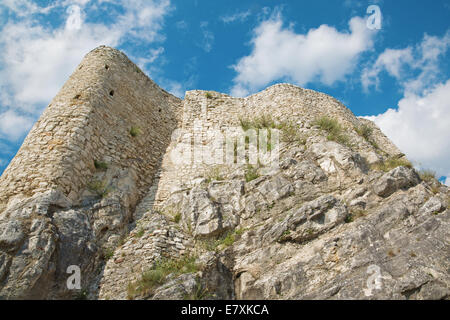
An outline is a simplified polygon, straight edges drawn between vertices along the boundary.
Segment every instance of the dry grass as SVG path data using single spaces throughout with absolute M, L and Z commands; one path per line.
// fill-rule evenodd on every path
M 373 134 L 373 130 L 369 125 L 365 124 L 361 124 L 359 127 L 355 127 L 355 131 L 376 149 L 379 149 L 379 147 L 375 141 L 374 140 L 372 134 Z
M 252 120 L 250 119 L 240 119 L 240 123 L 243 130 L 246 131 L 250 129 L 269 129 L 273 128 L 273 129 L 277 128 L 276 122 L 274 120 L 271 116 L 265 114 L 261 116 Z
M 94 193 L 101 198 L 103 198 L 107 196 L 112 190 L 112 188 L 107 186 L 107 184 L 105 181 L 97 180 L 92 180 L 88 185 L 88 189 L 92 192 Z
M 199 271 L 199 267 L 195 262 L 197 257 L 191 256 L 187 256 L 179 259 L 163 259 L 155 263 L 153 267 L 142 274 L 140 279 L 137 281 L 129 284 L 127 289 L 128 299 L 132 299 L 138 296 L 148 296 L 154 294 L 154 290 L 166 282 L 166 279 L 169 274 L 173 274 L 176 276 L 187 273 L 193 273 Z
M 280 129 L 282 134 L 281 138 L 283 142 L 292 143 L 296 142 L 300 144 L 305 145 L 307 140 L 300 132 L 296 123 L 288 121 L 284 121 L 286 122 L 282 122 L 278 125 L 278 129 Z
M 327 139 L 331 141 L 335 141 L 348 147 L 351 147 L 349 137 L 345 133 L 342 127 L 337 120 L 330 118 L 326 116 L 321 117 L 316 119 L 312 124 L 319 127 L 323 131 L 327 133 Z
M 220 166 L 215 166 L 210 169 L 209 172 L 206 173 L 205 178 L 206 178 L 206 182 L 209 183 L 212 181 L 221 181 L 225 180 L 225 178 L 223 174 L 223 167 L 219 165 Z
M 428 182 L 432 182 L 437 180 L 436 176 L 436 172 L 435 172 L 431 170 L 424 169 L 419 172 L 419 177 L 420 175 L 421 180 Z
M 245 172 L 245 178 L 246 182 L 249 182 L 256 179 L 260 176 L 258 172 L 257 168 L 256 168 L 249 164 Z
M 386 160 L 382 162 L 381 162 L 371 165 L 371 169 L 374 170 L 380 171 L 387 172 L 398 167 L 403 166 L 409 168 L 413 168 L 412 164 L 407 159 L 401 158 L 390 158 Z

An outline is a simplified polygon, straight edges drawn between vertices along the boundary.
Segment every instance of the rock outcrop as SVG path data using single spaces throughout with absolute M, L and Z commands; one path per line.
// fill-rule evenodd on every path
M 0 179 L 0 299 L 67 299 L 78 298 L 101 299 L 450 299 L 450 217 L 449 212 L 450 190 L 433 178 L 423 180 L 402 154 L 372 122 L 355 116 L 331 96 L 287 84 L 277 84 L 246 98 L 235 98 L 215 92 L 188 91 L 183 101 L 162 90 L 121 53 L 111 48 L 100 47 L 88 54 L 33 128 L 18 153 Z M 80 268 L 80 288 L 67 287 L 69 266 Z

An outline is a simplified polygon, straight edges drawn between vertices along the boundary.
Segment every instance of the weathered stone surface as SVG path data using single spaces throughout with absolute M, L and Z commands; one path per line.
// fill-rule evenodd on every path
M 8 252 L 16 250 L 21 244 L 25 236 L 24 232 L 22 231 L 23 227 L 20 221 L 16 220 L 10 220 L 8 221 L 2 221 L 2 224 L 0 226 L 0 247 L 3 251 Z
M 406 299 L 441 299 L 449 297 L 449 279 L 447 269 L 449 258 L 449 213 L 436 215 L 427 213 L 412 204 L 415 200 L 415 190 L 411 190 L 405 195 L 400 195 L 368 216 L 350 224 L 344 224 L 303 245 L 292 243 L 267 245 L 236 258 L 235 271 L 241 274 L 236 282 L 237 297 L 244 299 Z M 250 271 L 241 272 L 242 268 Z M 408 207 L 414 208 L 412 212 Z
M 189 193 L 183 202 L 182 209 L 182 219 L 185 230 L 192 231 L 192 234 L 196 237 L 203 237 L 217 234 L 223 231 L 224 229 L 218 205 L 210 198 L 208 191 L 196 188 L 194 188 Z
M 414 169 L 399 166 L 386 173 L 369 166 L 404 156 L 371 121 L 355 117 L 346 107 L 330 96 L 287 84 L 277 84 L 247 98 L 235 98 L 215 92 L 188 91 L 183 102 L 159 88 L 121 53 L 111 48 L 101 47 L 89 53 L 32 129 L 18 153 L 0 179 L 0 299 L 70 299 L 84 293 L 94 299 L 450 299 L 450 279 L 448 267 L 450 262 L 449 189 L 437 181 L 421 181 Z M 216 132 L 227 134 L 226 138 L 243 138 L 242 120 L 254 120 L 264 116 L 275 121 L 270 127 L 271 137 L 281 134 L 281 139 L 249 165 L 233 158 L 231 162 L 212 161 L 224 158 Z M 179 269 L 170 271 L 150 292 L 134 294 L 130 288 L 162 260 L 173 262 Z M 336 141 L 316 125 L 315 119 L 324 116 L 334 119 L 342 128 L 343 139 Z M 67 267 L 76 265 L 81 269 L 81 290 L 69 290 L 66 285 Z M 363 137 L 354 129 L 364 125 L 372 129 L 371 137 Z M 190 148 L 193 140 L 201 144 Z M 191 265 L 185 269 L 186 257 Z
M 424 213 L 425 215 L 434 214 L 438 214 L 442 212 L 447 208 L 443 201 L 438 197 L 433 197 L 427 201 L 420 209 L 420 211 Z
M 342 204 L 338 203 L 338 200 L 331 196 L 323 196 L 315 200 L 305 204 L 299 209 L 289 214 L 282 222 L 275 224 L 272 228 L 264 237 L 267 239 L 281 241 L 292 241 L 300 243 L 316 238 L 320 234 L 330 229 L 343 222 L 347 215 L 347 210 Z
M 388 197 L 396 191 L 400 189 L 407 188 L 414 186 L 419 183 L 420 179 L 416 172 L 412 169 L 404 167 L 399 167 L 392 170 L 384 175 L 376 182 L 374 186 L 374 190 L 376 194 L 382 197 Z

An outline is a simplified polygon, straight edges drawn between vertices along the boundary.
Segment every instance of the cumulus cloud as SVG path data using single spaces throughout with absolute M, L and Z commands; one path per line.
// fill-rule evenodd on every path
M 15 1 L 6 0 L 0 4 L 13 17 L 2 26 L 0 34 L 0 90 L 0 109 L 1 121 L 0 138 L 17 139 L 29 130 L 30 122 L 36 120 L 42 110 L 56 94 L 86 53 L 99 45 L 120 46 L 129 41 L 137 41 L 148 44 L 165 38 L 160 33 L 164 17 L 171 9 L 169 0 L 139 1 L 98 0 L 94 1 L 82 0 L 74 0 L 59 2 L 47 7 L 39 7 L 33 2 L 25 0 Z M 64 11 L 66 15 L 61 23 L 56 26 L 45 23 L 46 16 L 54 10 Z M 97 15 L 103 5 L 112 5 L 121 10 L 103 10 L 101 14 L 110 14 L 104 22 L 94 22 L 88 19 L 90 14 Z M 162 51 L 159 47 L 150 52 L 147 62 L 152 62 Z
M 8 110 L 0 115 L 0 133 L 4 136 L 11 140 L 15 141 L 21 137 L 24 131 L 28 131 L 32 126 L 34 121 L 31 118 L 24 116 L 18 114 L 12 110 Z
M 449 183 L 450 170 L 450 79 L 441 81 L 440 61 L 450 46 L 450 32 L 448 31 L 441 37 L 425 35 L 423 39 L 419 44 L 402 49 L 387 49 L 380 54 L 373 66 L 364 70 L 362 77 L 363 84 L 367 87 L 378 86 L 380 82 L 380 73 L 384 71 L 389 75 L 396 79 L 403 90 L 403 97 L 398 103 L 398 109 L 389 109 L 381 115 L 367 117 L 376 123 L 383 131 L 418 167 L 435 170 L 439 176 L 446 176 Z
M 379 78 L 379 74 L 384 70 L 397 79 L 400 79 L 404 70 L 403 70 L 405 65 L 410 64 L 414 61 L 412 54 L 412 49 L 410 47 L 403 49 L 387 49 L 381 54 L 379 56 L 375 63 L 370 67 L 365 68 L 361 76 L 361 80 L 363 87 L 366 92 L 368 91 L 369 87 L 374 86 L 378 89 L 380 81 Z
M 385 71 L 391 76 L 395 78 L 406 91 L 411 92 L 419 93 L 425 89 L 431 84 L 435 83 L 440 72 L 439 65 L 439 61 L 443 54 L 445 54 L 450 45 L 450 32 L 448 32 L 442 37 L 425 35 L 421 43 L 413 47 L 410 46 L 402 49 L 387 49 L 381 53 L 373 64 L 365 68 L 361 76 L 362 85 L 365 91 L 374 86 L 378 88 L 380 81 L 379 75 Z
M 367 29 L 365 19 L 358 17 L 352 18 L 349 22 L 349 31 L 339 31 L 329 25 L 322 25 L 315 29 L 311 29 L 305 34 L 299 34 L 290 28 L 283 27 L 283 22 L 280 14 L 276 14 L 255 28 L 251 42 L 252 48 L 251 54 L 242 58 L 232 67 L 237 72 L 231 94 L 238 96 L 243 96 L 262 88 L 274 80 L 286 80 L 302 86 L 314 81 L 319 81 L 327 85 L 331 85 L 337 81 L 343 80 L 348 75 L 353 72 L 362 53 L 371 49 L 373 45 L 373 38 L 377 31 Z
M 408 92 L 398 103 L 398 109 L 388 109 L 385 113 L 367 118 L 374 121 L 391 140 L 419 167 L 426 168 L 430 168 L 436 171 L 439 176 L 450 176 L 450 79 L 443 83 L 438 85 L 420 95 Z

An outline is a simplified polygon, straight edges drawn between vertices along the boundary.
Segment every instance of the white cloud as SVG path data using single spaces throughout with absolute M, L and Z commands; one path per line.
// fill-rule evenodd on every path
M 168 81 L 163 81 L 164 85 L 167 89 L 167 91 L 180 98 L 183 98 L 184 95 L 186 90 L 185 89 L 182 83 L 176 81 L 170 80 L 166 80 Z
M 163 76 L 158 76 L 157 78 L 158 84 L 172 94 L 182 99 L 183 99 L 186 91 L 193 88 L 197 82 L 198 80 L 198 76 L 194 73 L 189 73 L 191 74 L 184 79 L 180 81 L 176 81 L 169 79 L 168 79 Z
M 48 11 L 55 7 L 55 5 L 51 5 L 46 7 L 41 7 L 39 6 L 35 3 L 31 1 L 27 0 L 2 0 L 2 1 L 1 5 L 7 8 L 16 14 L 17 16 L 22 17 L 28 16 L 33 14 L 40 13 L 44 14 L 50 12 Z
M 284 79 L 302 86 L 310 82 L 319 81 L 327 85 L 331 85 L 337 81 L 344 80 L 346 76 L 354 70 L 362 53 L 371 49 L 373 44 L 373 38 L 377 31 L 367 29 L 365 20 L 359 17 L 352 18 L 349 22 L 349 31 L 339 31 L 327 25 L 322 25 L 315 29 L 311 29 L 305 34 L 297 34 L 290 28 L 284 28 L 281 16 L 277 14 L 265 21 L 264 21 L 253 31 L 252 48 L 250 55 L 241 58 L 233 68 L 238 73 L 234 80 L 234 85 L 230 93 L 237 96 L 242 96 L 260 89 L 273 81 Z
M 23 133 L 28 131 L 32 126 L 34 121 L 28 117 L 20 115 L 15 112 L 10 110 L 0 114 L 0 133 L 4 136 L 11 140 L 15 141 L 22 137 Z
M 414 47 L 409 46 L 403 49 L 387 49 L 379 55 L 375 63 L 370 66 L 365 68 L 362 74 L 361 79 L 364 90 L 366 91 L 372 86 L 379 87 L 380 80 L 379 76 L 383 71 L 387 71 L 390 76 L 394 77 L 405 90 L 409 92 L 421 93 L 425 89 L 435 82 L 439 72 L 439 59 L 447 51 L 450 46 L 450 32 L 448 32 L 442 37 L 425 35 L 422 42 Z
M 222 22 L 227 23 L 226 24 L 235 22 L 236 21 L 243 22 L 251 15 L 251 11 L 250 10 L 246 10 L 248 11 L 237 12 L 231 15 L 229 15 L 221 16 L 220 19 Z
M 145 69 L 145 68 L 147 64 L 151 64 L 161 56 L 164 52 L 165 51 L 163 47 L 159 47 L 155 49 L 150 49 L 149 52 L 148 56 L 144 57 L 138 57 L 134 59 L 136 59 L 136 63 L 141 69 Z
M 390 139 L 420 168 L 432 169 L 440 176 L 450 177 L 450 79 L 443 82 L 439 80 L 441 75 L 440 60 L 450 47 L 450 31 L 447 31 L 444 36 L 440 37 L 425 35 L 421 43 L 402 49 L 386 49 L 377 59 L 373 66 L 364 70 L 362 77 L 363 87 L 379 86 L 380 81 L 379 74 L 384 71 L 396 79 L 403 90 L 403 97 L 398 103 L 398 109 L 388 109 L 385 113 L 375 116 L 367 117 L 375 122 Z M 448 177 L 446 183 L 450 182 Z
M 365 68 L 361 76 L 362 84 L 365 91 L 371 86 L 379 87 L 379 74 L 385 69 L 389 74 L 397 79 L 401 78 L 403 69 L 405 64 L 411 64 L 414 60 L 412 54 L 412 49 L 409 47 L 404 49 L 387 49 L 381 54 L 379 56 L 375 63 L 369 68 Z
M 212 46 L 214 42 L 215 37 L 214 35 L 208 28 L 209 23 L 206 21 L 202 21 L 204 22 L 201 22 L 200 26 L 202 33 L 203 38 L 201 43 L 200 46 L 204 51 L 208 53 L 209 52 L 212 50 Z
M 52 30 L 48 30 L 39 26 L 33 25 L 27 21 L 13 24 L 8 24 L 4 27 L 0 36 L 0 45 L 3 51 L 0 62 L 3 68 L 0 72 L 0 86 L 6 90 L 1 98 L 4 106 L 16 107 L 28 112 L 36 111 L 36 104 L 44 104 L 49 102 L 56 94 L 64 82 L 73 71 L 84 55 L 95 47 L 101 44 L 116 46 L 120 38 L 120 31 L 114 31 L 103 25 L 85 25 L 77 31 L 71 27 Z
M 389 138 L 414 162 L 420 167 L 432 169 L 436 171 L 438 175 L 450 177 L 450 78 L 447 82 L 440 84 L 433 88 L 426 91 L 421 95 L 417 95 L 413 93 L 406 93 L 404 97 L 399 101 L 397 110 L 393 109 L 389 109 L 384 113 L 377 116 L 366 117 L 374 121 Z
M 17 1 L 3 1 L 0 5 L 16 15 L 16 19 L 10 19 L 0 30 L 0 91 L 0 113 L 2 117 L 0 135 L 14 140 L 29 131 L 29 121 L 36 119 L 42 110 L 56 94 L 87 52 L 100 45 L 119 46 L 128 41 L 138 40 L 147 44 L 164 39 L 160 34 L 164 17 L 171 9 L 169 0 L 141 1 L 96 0 L 98 1 L 78 0 L 65 1 L 46 8 L 40 7 L 30 1 L 23 0 Z M 86 21 L 88 16 L 101 8 L 106 2 L 121 7 L 122 11 L 111 10 L 110 23 L 94 23 Z M 45 20 L 39 15 L 51 12 L 56 8 L 66 13 L 65 21 L 55 28 L 39 21 Z M 162 52 L 160 47 L 151 51 L 146 63 L 153 62 Z M 24 124 L 13 128 L 7 121 Z
M 83 21 L 82 20 L 82 14 L 80 6 L 75 5 L 71 5 L 67 10 L 69 14 L 69 16 L 66 21 L 66 27 L 65 25 L 66 30 L 77 30 L 81 29 Z

